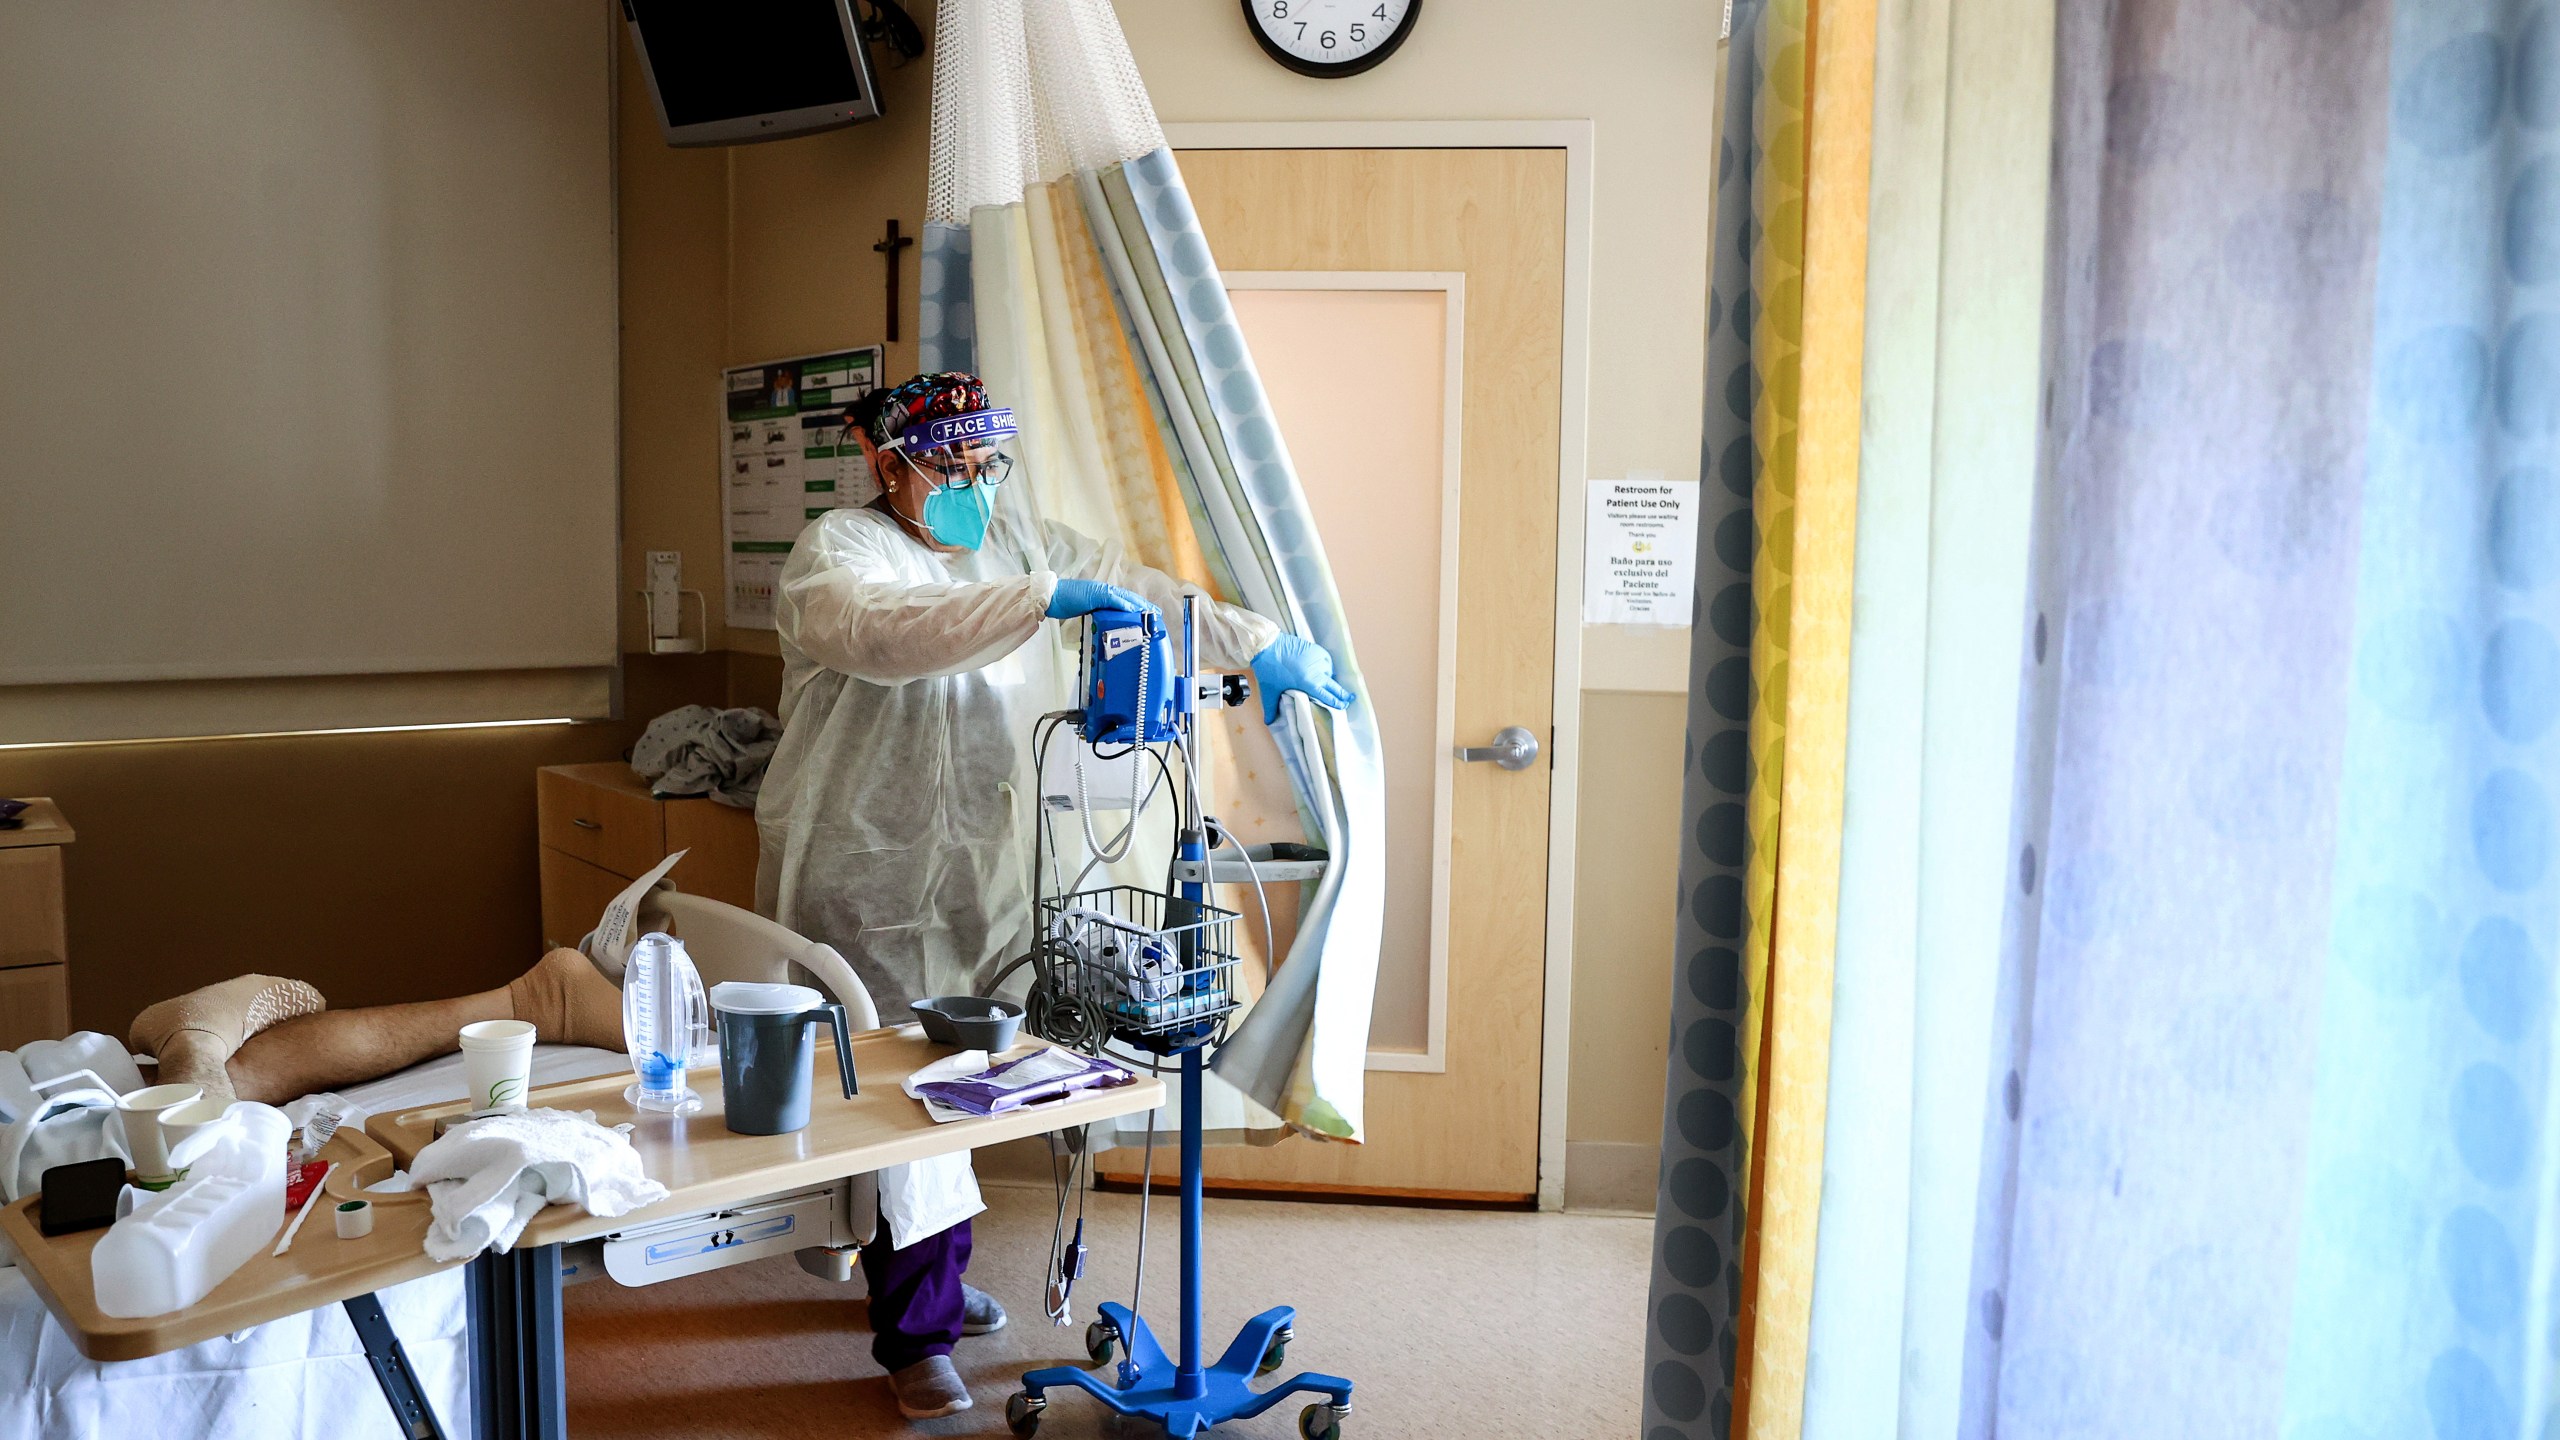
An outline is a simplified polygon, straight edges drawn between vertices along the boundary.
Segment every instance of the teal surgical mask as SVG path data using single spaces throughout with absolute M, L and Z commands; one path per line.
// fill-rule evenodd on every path
M 988 492 L 982 485 L 934 488 L 922 505 L 920 521 L 937 543 L 965 550 L 975 551 L 983 542 L 989 522 Z

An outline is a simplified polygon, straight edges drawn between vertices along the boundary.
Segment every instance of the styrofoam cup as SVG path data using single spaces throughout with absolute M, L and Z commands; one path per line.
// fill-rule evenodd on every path
M 217 1097 L 205 1096 L 162 1111 L 158 1117 L 158 1123 L 168 1155 L 178 1154 L 185 1140 L 207 1126 L 221 1121 L 230 1108 L 228 1103 Z
M 473 1112 L 524 1108 L 529 1087 L 531 1056 L 537 1029 L 532 1023 L 518 1020 L 490 1020 L 461 1027 L 459 1042 L 464 1058 L 468 1102 Z
M 202 1098 L 202 1086 L 194 1084 L 162 1084 L 124 1094 L 117 1102 L 137 1181 L 147 1186 L 162 1185 L 174 1178 L 168 1158 L 168 1141 L 161 1122 L 164 1114 Z

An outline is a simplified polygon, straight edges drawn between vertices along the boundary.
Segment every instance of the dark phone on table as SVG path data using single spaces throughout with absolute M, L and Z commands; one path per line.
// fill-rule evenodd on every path
M 128 1171 L 124 1158 L 109 1157 L 52 1167 L 42 1172 L 38 1219 L 40 1232 L 48 1238 L 108 1226 L 114 1221 L 117 1201 Z

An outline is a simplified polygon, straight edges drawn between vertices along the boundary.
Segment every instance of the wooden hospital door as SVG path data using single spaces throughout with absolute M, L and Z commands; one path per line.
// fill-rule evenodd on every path
M 1229 1185 L 1527 1201 L 1537 1188 L 1552 729 L 1566 153 L 1547 149 L 1185 150 L 1181 167 L 1315 512 L 1381 721 L 1388 771 L 1388 907 L 1367 1076 L 1366 1145 L 1323 1144 L 1298 1137 L 1270 1149 L 1214 1148 L 1207 1175 Z M 1483 746 L 1514 725 L 1535 737 L 1541 753 L 1522 770 L 1455 760 L 1453 746 Z M 1137 1156 L 1125 1149 L 1102 1157 L 1110 1172 L 1135 1172 Z M 1258 925 L 1249 895 L 1222 894 Z

